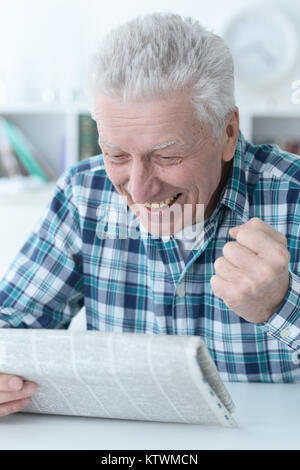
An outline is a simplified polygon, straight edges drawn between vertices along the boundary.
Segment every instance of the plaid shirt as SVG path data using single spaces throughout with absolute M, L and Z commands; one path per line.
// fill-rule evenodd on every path
M 167 241 L 156 239 L 139 229 L 138 219 L 124 203 L 106 176 L 101 156 L 92 157 L 73 166 L 59 178 L 46 212 L 34 229 L 0 283 L 0 327 L 39 328 L 67 328 L 73 316 L 85 305 L 87 320 L 87 328 L 105 331 L 202 336 L 224 381 L 294 382 L 300 379 L 299 362 L 296 355 L 300 345 L 300 248 L 298 244 L 300 217 L 299 193 L 300 185 L 300 158 L 270 145 L 253 146 L 240 134 L 228 182 L 212 215 L 206 222 L 204 232 L 184 262 L 176 240 L 172 237 Z M 260 324 L 249 323 L 235 314 L 213 292 L 210 286 L 215 260 L 221 256 L 224 245 L 230 240 L 229 229 L 253 217 L 259 217 L 287 237 L 290 254 L 290 283 L 287 295 L 277 311 L 267 322 Z M 131 238 L 124 236 L 125 225 L 133 228 Z

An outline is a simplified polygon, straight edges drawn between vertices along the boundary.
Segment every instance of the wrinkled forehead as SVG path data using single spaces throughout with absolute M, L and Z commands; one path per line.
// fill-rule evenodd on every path
M 179 96 L 163 99 L 156 99 L 144 101 L 124 102 L 120 100 L 101 95 L 96 98 L 94 116 L 96 120 L 100 139 L 104 143 L 117 150 L 126 142 L 128 145 L 133 138 L 135 142 L 142 141 L 148 147 L 158 147 L 165 148 L 176 143 L 181 144 L 191 143 L 195 136 L 199 137 L 204 131 L 204 125 L 198 121 L 194 108 L 189 100 L 185 96 Z

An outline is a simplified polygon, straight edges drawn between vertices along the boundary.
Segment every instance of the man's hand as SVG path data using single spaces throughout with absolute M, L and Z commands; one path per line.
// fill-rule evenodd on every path
M 24 381 L 19 377 L 17 376 L 5 374 L 0 374 L 0 416 L 4 416 L 21 411 L 30 403 L 30 397 L 35 393 L 36 389 L 36 385 L 34 382 Z
M 230 229 L 229 234 L 238 241 L 226 243 L 223 249 L 223 257 L 218 258 L 214 264 L 217 273 L 211 279 L 211 286 L 216 295 L 222 298 L 226 305 L 238 315 L 249 322 L 260 323 L 268 320 L 276 311 L 286 295 L 289 284 L 289 276 L 288 265 L 290 257 L 287 247 L 286 238 L 280 233 L 258 218 L 253 218 L 244 224 Z

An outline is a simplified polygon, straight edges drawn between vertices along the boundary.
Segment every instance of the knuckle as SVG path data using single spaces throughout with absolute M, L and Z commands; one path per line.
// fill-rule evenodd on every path
M 245 279 L 241 282 L 240 293 L 239 297 L 240 303 L 246 297 L 252 296 L 255 294 L 257 286 L 255 281 L 249 278 L 243 278 Z
M 257 277 L 259 282 L 262 283 L 267 283 L 273 279 L 275 275 L 274 269 L 269 265 L 267 264 L 265 264 L 261 266 L 257 273 Z
M 228 242 L 224 245 L 222 252 L 223 250 L 223 255 L 225 256 L 229 254 L 235 249 L 236 245 L 237 242 L 230 242 L 232 241 Z
M 280 240 L 284 247 L 286 249 L 288 245 L 286 236 L 284 236 L 281 232 L 277 232 L 278 234 L 278 238 L 280 238 Z
M 262 220 L 257 217 L 254 217 L 248 221 L 247 224 L 247 225 L 253 229 L 258 228 L 256 227 L 261 227 L 262 223 L 263 223 Z
M 211 277 L 210 282 L 211 287 L 215 294 L 220 295 L 219 277 L 218 275 L 215 275 Z
M 249 232 L 249 228 L 247 227 L 243 227 L 237 234 L 236 239 L 238 242 L 242 242 L 245 238 L 246 236 L 247 238 L 247 233 Z
M 274 248 L 274 263 L 276 263 L 276 266 L 279 270 L 284 269 L 286 268 L 288 263 L 289 263 L 290 258 L 290 254 L 288 250 L 282 246 L 280 245 L 279 245 Z
M 214 263 L 214 266 L 216 270 L 218 270 L 223 266 L 224 262 L 224 257 L 219 257 L 219 259 L 218 257 Z

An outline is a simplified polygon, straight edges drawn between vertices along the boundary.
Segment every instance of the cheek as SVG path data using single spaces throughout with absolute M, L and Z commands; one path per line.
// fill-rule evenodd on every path
M 106 162 L 104 162 L 104 165 L 106 173 L 111 182 L 116 186 L 125 182 L 126 180 L 126 172 L 125 167 L 122 168 L 116 165 Z
M 199 186 L 202 187 L 206 180 L 203 170 L 200 170 L 199 166 L 194 166 L 188 167 L 190 166 L 184 166 L 186 167 L 179 168 L 177 172 L 176 173 L 176 179 L 178 183 L 178 185 L 184 187 L 182 188 L 191 189 Z
M 192 174 L 189 169 L 182 165 L 178 165 L 173 167 L 160 168 L 157 174 L 157 178 L 161 181 L 166 183 L 171 186 L 183 188 L 188 188 L 190 184 Z
M 214 189 L 218 178 L 219 173 L 216 168 L 211 168 L 211 165 L 204 164 L 199 162 L 199 164 L 194 165 L 188 169 L 182 170 L 180 177 L 183 187 L 187 188 L 189 192 L 190 198 L 200 200 L 203 202 L 207 200 Z

